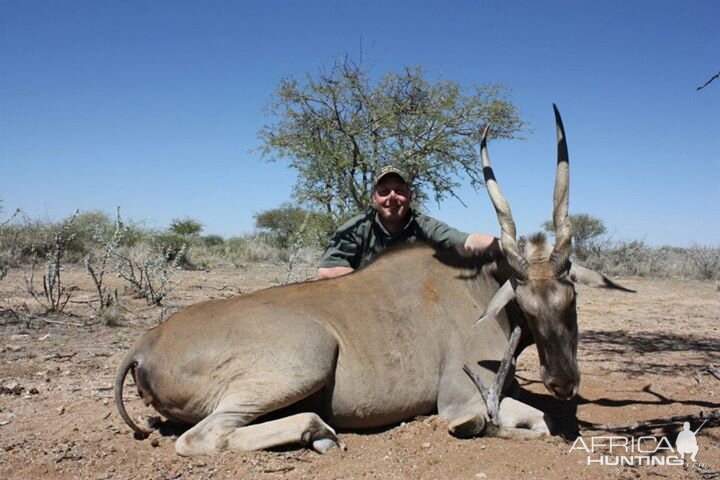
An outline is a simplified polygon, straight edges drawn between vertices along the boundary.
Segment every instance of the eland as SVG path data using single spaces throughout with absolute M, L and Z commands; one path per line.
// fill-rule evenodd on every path
M 534 343 L 537 347 L 543 384 L 554 397 L 567 400 L 576 394 L 580 380 L 577 358 L 578 329 L 574 281 L 597 287 L 627 290 L 604 276 L 570 262 L 572 228 L 568 214 L 569 165 L 565 134 L 559 113 L 555 107 L 558 144 L 553 216 L 556 239 L 554 247 L 541 234 L 519 244 L 511 211 L 493 176 L 486 144 L 488 129 L 483 132 L 481 155 L 486 185 L 501 227 L 502 258 L 464 257 L 454 251 L 436 251 L 424 244 L 388 252 L 367 267 L 343 277 L 271 288 L 229 299 L 207 301 L 178 311 L 162 324 L 143 334 L 121 363 L 115 382 L 115 401 L 122 417 L 138 436 L 148 436 L 150 429 L 138 426 L 127 413 L 122 400 L 124 379 L 131 371 L 141 398 L 169 420 L 192 426 L 176 440 L 176 453 L 186 456 L 233 450 L 255 450 L 293 444 L 304 445 L 323 453 L 341 444 L 335 429 L 363 429 L 391 425 L 417 416 L 436 412 L 447 421 L 450 433 L 458 437 L 485 435 L 520 437 L 546 435 L 550 430 L 544 413 L 509 396 L 492 400 L 473 383 L 494 382 L 503 393 L 515 379 L 495 378 L 498 368 L 519 353 L 517 330 L 523 348 Z M 462 366 L 471 366 L 474 378 L 467 377 Z

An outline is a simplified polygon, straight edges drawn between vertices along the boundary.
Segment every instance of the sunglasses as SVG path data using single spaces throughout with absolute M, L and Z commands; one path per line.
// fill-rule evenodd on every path
M 393 187 L 387 186 L 382 185 L 376 188 L 375 191 L 378 195 L 384 197 L 390 195 L 390 193 L 394 191 L 396 195 L 401 196 L 409 196 L 410 190 L 408 186 L 402 184 Z

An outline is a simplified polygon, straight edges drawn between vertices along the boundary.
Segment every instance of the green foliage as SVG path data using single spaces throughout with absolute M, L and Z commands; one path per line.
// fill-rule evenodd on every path
M 301 204 L 320 209 L 333 217 L 336 222 L 351 213 L 364 210 L 369 206 L 374 173 L 383 165 L 392 163 L 408 171 L 420 202 L 432 195 L 438 201 L 448 196 L 456 196 L 460 176 L 465 175 L 476 188 L 483 184 L 482 172 L 476 149 L 481 128 L 491 121 L 494 137 L 511 138 L 524 126 L 515 107 L 507 98 L 507 89 L 498 85 L 483 85 L 465 89 L 455 82 L 445 80 L 429 81 L 420 67 L 406 68 L 399 73 L 391 72 L 376 82 L 372 80 L 369 70 L 344 59 L 313 76 L 308 74 L 302 82 L 291 77 L 281 81 L 267 110 L 278 120 L 258 133 L 264 144 L 260 150 L 264 157 L 271 160 L 290 158 L 290 166 L 299 173 L 294 193 Z
M 108 238 L 113 237 L 118 227 L 118 220 L 107 213 L 102 211 L 87 211 L 79 214 L 71 226 L 71 230 L 78 242 L 91 247 L 104 247 Z M 121 220 L 119 225 L 122 230 L 122 235 L 119 235 L 119 245 L 124 246 L 133 246 L 143 241 L 148 234 L 147 230 L 143 228 L 142 223 L 129 220 Z
M 76 236 L 86 241 L 92 241 L 94 236 L 93 233 L 98 232 L 104 236 L 111 235 L 115 228 L 116 221 L 105 212 L 99 211 L 89 211 L 85 212 L 79 212 L 71 226 L 71 230 Z
M 202 223 L 194 219 L 186 218 L 182 219 L 173 219 L 167 231 L 153 234 L 150 240 L 152 246 L 166 262 L 175 264 L 181 268 L 186 269 L 194 269 L 195 267 L 189 258 L 188 252 L 190 247 L 197 244 L 201 244 L 205 241 L 199 236 L 203 229 Z M 215 241 L 211 239 L 210 242 Z
M 300 241 L 308 245 L 324 245 L 336 227 L 330 215 L 308 210 L 285 202 L 280 207 L 268 210 L 255 214 L 255 226 L 262 233 L 270 235 L 277 243 L 280 248 L 288 248 L 292 243 Z
M 225 241 L 223 237 L 218 235 L 209 235 L 201 237 L 203 245 L 204 245 L 208 247 L 212 247 L 220 245 L 222 245 Z
M 121 246 L 132 247 L 147 241 L 151 234 L 145 227 L 144 229 L 142 222 L 126 221 L 123 221 L 123 233 L 120 244 Z
M 189 244 L 189 238 L 172 231 L 153 234 L 151 238 L 150 243 L 153 249 L 159 253 L 160 257 L 164 258 L 167 263 L 176 263 L 180 268 L 187 269 L 192 269 L 194 268 L 187 255 Z
M 280 207 L 268 210 L 255 214 L 255 227 L 260 230 L 267 231 L 276 236 L 281 246 L 286 246 L 293 233 L 299 231 L 300 227 L 304 223 L 309 212 L 304 209 L 292 205 L 288 203 L 284 203 Z
M 7 237 L 7 226 L 21 213 L 19 208 L 8 218 L 4 218 L 0 219 L 0 280 L 2 280 L 7 274 L 9 268 L 15 263 L 17 255 L 16 243 L 12 236 Z M 2 211 L 2 199 L 0 199 L 0 214 Z M 6 241 L 10 238 L 10 242 Z
M 92 248 L 101 246 L 103 239 L 109 237 L 115 229 L 115 222 L 107 213 L 99 211 L 80 212 L 68 228 L 68 240 L 66 248 L 67 259 L 72 262 L 76 262 L 88 255 Z M 67 222 L 66 218 L 63 222 Z
M 79 213 L 60 222 L 38 221 L 16 217 L 12 222 L 0 221 L 0 278 L 8 268 L 20 268 L 24 270 L 29 293 L 48 309 L 62 310 L 73 289 L 63 287 L 59 279 L 64 265 L 86 259 L 86 268 L 92 267 L 99 298 L 109 300 L 101 303 L 101 309 L 116 306 L 116 297 L 101 281 L 103 273 L 121 276 L 151 304 L 159 304 L 175 284 L 171 279 L 177 268 L 241 267 L 251 263 L 288 264 L 288 276 L 299 273 L 303 279 L 312 274 L 328 235 L 335 229 L 330 215 L 304 210 L 303 220 L 292 205 L 282 204 L 269 217 L 274 221 L 260 222 L 256 233 L 224 239 L 216 235 L 186 237 L 173 232 L 154 232 L 144 228 L 141 223 L 121 223 L 121 236 L 117 238 L 112 231 L 107 231 L 109 216 L 96 212 Z M 585 266 L 610 275 L 634 275 L 658 278 L 681 278 L 720 281 L 720 245 L 693 244 L 688 247 L 650 246 L 641 240 L 614 241 L 606 236 L 604 223 L 588 215 L 570 215 L 583 246 L 582 258 L 576 254 L 575 259 Z M 287 236 L 284 248 L 280 246 L 278 231 Z M 43 264 L 42 271 L 33 282 L 33 276 Z M 294 221 L 286 224 L 285 214 Z M 292 266 L 304 266 L 292 272 Z M 84 258 L 80 252 L 90 252 Z M 113 323 L 109 317 L 105 323 Z
M 64 241 L 64 260 L 74 264 L 83 259 L 95 249 L 104 247 L 104 238 L 111 236 L 115 228 L 115 222 L 106 212 L 94 211 L 80 213 L 56 222 L 27 219 L 22 222 L 15 222 L 0 229 L 0 246 L 4 252 L 9 252 L 16 262 L 25 262 L 37 259 L 42 260 L 46 259 L 54 247 L 54 235 L 67 224 L 67 230 Z M 133 245 L 141 241 L 145 233 L 139 224 L 124 224 L 124 232 L 121 245 Z
M 45 260 L 49 258 L 55 248 L 55 235 L 60 231 L 64 231 L 63 240 L 63 252 L 64 260 L 71 263 L 78 262 L 87 255 L 92 243 L 91 235 L 86 231 L 88 224 L 79 225 L 75 223 L 82 215 L 77 213 L 58 222 L 37 221 L 26 219 L 24 224 L 8 226 L 2 236 L 12 237 L 13 248 L 19 249 L 18 260 L 23 261 Z
M 586 214 L 572 214 L 569 215 L 573 228 L 573 250 L 576 257 L 580 260 L 586 259 L 591 251 L 598 247 L 598 243 L 602 235 L 606 233 L 606 228 L 602 220 L 593 216 Z M 543 229 L 554 235 L 554 227 L 552 221 L 547 221 L 542 224 Z
M 186 237 L 192 237 L 197 236 L 201 233 L 203 229 L 203 225 L 198 220 L 187 218 L 182 219 L 173 219 L 170 224 L 169 231 L 175 234 Z

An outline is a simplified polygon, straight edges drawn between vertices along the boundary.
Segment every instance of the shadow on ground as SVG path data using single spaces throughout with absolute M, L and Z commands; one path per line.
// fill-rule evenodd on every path
M 716 337 L 703 337 L 693 334 L 681 335 L 664 332 L 629 332 L 621 330 L 588 330 L 580 334 L 580 341 L 588 350 L 583 361 L 590 362 L 604 362 L 612 356 L 617 365 L 613 368 L 608 364 L 605 368 L 628 374 L 650 374 L 665 375 L 692 374 L 707 367 L 709 363 L 720 362 L 720 339 Z M 688 353 L 688 362 L 663 362 L 662 353 Z

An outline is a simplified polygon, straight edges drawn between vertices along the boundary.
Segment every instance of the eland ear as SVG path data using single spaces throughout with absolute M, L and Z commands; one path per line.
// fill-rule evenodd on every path
M 626 288 L 614 282 L 607 277 L 597 272 L 573 263 L 569 271 L 570 279 L 574 282 L 597 288 L 602 288 L 615 289 L 631 293 L 635 293 L 637 291 Z
M 495 294 L 488 303 L 485 311 L 481 317 L 476 322 L 473 326 L 476 326 L 487 319 L 494 318 L 515 296 L 515 291 L 512 283 L 509 279 Z

